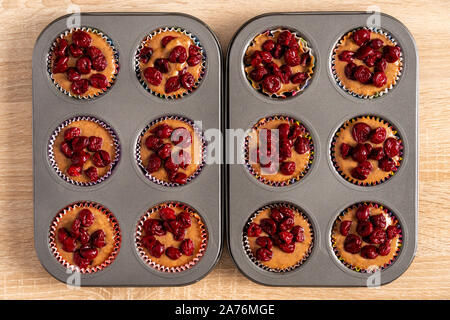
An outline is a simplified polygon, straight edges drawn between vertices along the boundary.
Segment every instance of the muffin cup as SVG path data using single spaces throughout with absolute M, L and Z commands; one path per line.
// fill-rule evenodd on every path
M 195 125 L 193 121 L 180 116 L 163 116 L 153 121 L 144 128 L 140 134 L 137 141 L 135 151 L 135 155 L 137 163 L 139 167 L 145 176 L 151 181 L 159 185 L 166 187 L 172 187 L 183 186 L 187 184 L 199 175 L 203 168 L 206 162 L 206 143 L 204 139 L 204 136 L 200 129 Z M 191 176 L 187 177 L 187 183 L 185 184 L 179 184 L 177 183 L 164 181 L 156 178 L 149 173 L 146 169 L 143 163 L 141 156 L 141 143 L 142 139 L 145 134 L 151 127 L 160 122 L 166 120 L 175 120 L 182 121 L 191 126 L 197 135 L 201 140 L 201 160 L 197 169 Z
M 308 86 L 312 78 L 314 72 L 315 64 L 315 58 L 312 50 L 308 45 L 307 41 L 300 36 L 294 31 L 289 29 L 283 28 L 272 30 L 267 30 L 257 35 L 270 35 L 274 38 L 275 33 L 280 31 L 289 30 L 294 36 L 297 40 L 301 42 L 302 48 L 306 51 L 304 52 L 308 52 L 311 58 L 311 65 L 308 71 L 308 77 L 300 88 L 296 90 L 285 92 L 281 94 L 273 93 L 275 94 L 269 94 L 263 91 L 262 86 L 257 84 L 256 82 L 251 79 L 248 72 L 246 72 L 246 77 L 249 82 L 254 89 L 263 94 L 272 98 L 284 99 L 286 98 L 295 96 L 303 92 Z M 254 45 L 254 38 L 246 49 L 246 51 L 252 46 Z M 244 67 L 247 66 L 244 60 Z
M 303 211 L 294 205 L 288 203 L 282 202 L 277 203 L 273 203 L 265 206 L 259 209 L 251 215 L 246 224 L 244 228 L 243 237 L 243 243 L 244 249 L 251 261 L 260 268 L 270 272 L 279 273 L 284 273 L 292 271 L 299 267 L 307 260 L 311 253 L 314 245 L 314 231 L 310 222 L 310 220 L 303 212 Z M 303 258 L 294 265 L 287 268 L 281 269 L 276 269 L 268 267 L 261 263 L 255 256 L 251 250 L 247 234 L 247 230 L 255 218 L 264 210 L 279 207 L 277 206 L 282 206 L 287 207 L 299 213 L 308 223 L 312 237 L 312 241 L 308 250 Z
M 160 28 L 147 35 L 141 42 L 135 54 L 134 59 L 134 66 L 137 78 L 146 91 L 160 98 L 165 99 L 178 99 L 188 95 L 197 89 L 201 82 L 203 78 L 206 71 L 206 53 L 199 40 L 196 36 L 184 29 L 179 27 L 163 27 L 165 28 Z M 192 88 L 181 94 L 169 95 L 158 93 L 152 90 L 148 85 L 145 79 L 143 78 L 141 69 L 140 68 L 140 53 L 144 46 L 145 42 L 158 34 L 162 33 L 170 31 L 180 32 L 189 37 L 198 48 L 200 48 L 200 52 L 203 57 L 201 64 L 202 66 L 200 76 L 199 78 L 192 87 Z
M 82 27 L 80 28 L 73 28 L 62 33 L 58 36 L 52 44 L 49 52 L 47 56 L 47 70 L 50 78 L 53 84 L 57 87 L 59 91 L 75 99 L 84 100 L 88 100 L 96 98 L 102 95 L 108 91 L 112 86 L 116 80 L 119 69 L 119 54 L 115 47 L 112 39 L 105 34 L 99 30 L 91 27 Z M 64 89 L 53 79 L 52 65 L 53 53 L 58 44 L 57 40 L 63 38 L 69 34 L 73 32 L 79 30 L 94 33 L 100 36 L 105 40 L 112 50 L 113 52 L 115 64 L 116 65 L 115 72 L 111 80 L 108 84 L 107 88 L 95 94 L 85 96 L 73 94 L 71 92 Z
M 363 28 L 357 28 L 350 31 L 340 38 L 333 50 L 333 53 L 331 59 L 331 71 L 334 79 L 339 87 L 349 94 L 355 97 L 362 99 L 372 99 L 380 97 L 388 93 L 392 89 L 393 89 L 398 82 L 401 76 L 403 68 L 403 52 L 401 51 L 399 60 L 400 62 L 399 71 L 395 78 L 394 83 L 389 87 L 373 95 L 361 95 L 353 92 L 345 86 L 340 80 L 335 68 L 335 62 L 337 58 L 336 53 L 338 49 L 345 37 L 357 30 L 362 29 L 367 29 L 372 32 L 384 35 L 387 38 L 394 43 L 394 45 L 398 46 L 398 44 L 394 37 L 389 33 L 381 29 L 372 27 L 373 28 L 365 27 Z
M 118 222 L 113 214 L 108 209 L 97 203 L 89 201 L 82 201 L 71 204 L 64 208 L 56 215 L 51 224 L 48 238 L 49 240 L 49 247 L 51 252 L 58 262 L 60 262 L 65 268 L 85 274 L 91 274 L 103 270 L 113 262 L 117 256 L 119 252 L 121 244 L 121 231 Z M 88 268 L 80 268 L 76 265 L 72 265 L 61 256 L 57 248 L 56 241 L 58 225 L 60 220 L 64 215 L 77 207 L 92 208 L 100 210 L 108 219 L 112 225 L 114 232 L 114 249 L 107 259 L 101 264 L 97 266 Z
M 109 125 L 102 121 L 90 116 L 78 116 L 65 121 L 54 130 L 49 141 L 48 146 L 48 158 L 51 166 L 62 179 L 74 185 L 81 186 L 93 186 L 102 182 L 108 178 L 112 173 L 120 159 L 120 147 L 119 140 L 115 132 Z M 69 125 L 72 123 L 80 120 L 89 121 L 95 122 L 101 126 L 109 133 L 113 140 L 115 149 L 115 156 L 112 160 L 110 166 L 110 170 L 104 175 L 100 177 L 95 181 L 85 182 L 81 182 L 73 180 L 70 176 L 62 172 L 59 168 L 54 157 L 54 151 L 53 153 L 54 144 L 58 135 Z
M 208 233 L 205 224 L 198 214 L 188 205 L 181 203 L 172 201 L 172 202 L 163 203 L 149 209 L 139 220 L 136 227 L 135 238 L 135 244 L 138 254 L 145 263 L 152 268 L 162 272 L 171 273 L 176 273 L 188 270 L 196 265 L 204 254 L 206 250 L 208 242 Z M 190 214 L 192 218 L 197 219 L 198 222 L 201 229 L 201 243 L 199 251 L 193 259 L 184 265 L 173 267 L 169 267 L 156 263 L 145 251 L 142 245 L 141 240 L 144 235 L 144 229 L 143 231 L 144 222 L 154 213 L 167 206 L 174 208 L 180 208 Z
M 358 203 L 351 206 L 342 211 L 336 219 L 332 227 L 331 236 L 331 243 L 333 251 L 337 258 L 343 265 L 352 270 L 361 273 L 372 273 L 379 270 L 381 271 L 384 270 L 394 263 L 399 254 L 401 250 L 402 244 L 402 229 L 399 221 L 395 215 L 385 207 L 377 203 L 369 202 L 364 202 L 362 203 Z M 333 231 L 335 227 L 336 222 L 341 220 L 342 217 L 351 210 L 357 208 L 359 204 L 369 205 L 375 208 L 379 208 L 383 210 L 385 214 L 387 214 L 392 219 L 393 225 L 400 225 L 399 232 L 398 246 L 394 258 L 384 265 L 376 269 L 363 269 L 352 265 L 344 260 L 344 258 L 339 255 L 339 252 L 336 246 L 336 242 Z
M 361 116 L 353 118 L 345 122 L 342 126 L 338 128 L 332 140 L 331 144 L 330 153 L 332 162 L 334 167 L 341 177 L 342 177 L 347 181 L 351 183 L 356 185 L 365 187 L 378 185 L 390 179 L 397 172 L 400 167 L 402 163 L 403 157 L 402 158 L 404 145 L 403 142 L 396 129 L 387 121 L 379 117 L 371 115 Z M 388 125 L 392 132 L 401 144 L 399 156 L 399 165 L 395 167 L 395 169 L 386 177 L 378 181 L 370 183 L 368 182 L 358 180 L 355 182 L 353 178 L 345 175 L 339 167 L 335 158 L 336 152 L 338 152 L 336 144 L 337 137 L 339 136 L 340 131 L 353 124 L 361 120 L 363 121 L 366 119 L 374 119 Z
M 275 187 L 282 187 L 286 186 L 291 185 L 299 181 L 307 174 L 310 169 L 314 159 L 314 144 L 311 136 L 308 130 L 301 122 L 294 119 L 288 116 L 280 115 L 276 115 L 274 116 L 268 117 L 258 121 L 257 124 L 252 127 L 252 131 L 257 129 L 264 124 L 273 120 L 285 120 L 289 121 L 290 125 L 296 123 L 303 127 L 305 131 L 307 137 L 310 141 L 310 155 L 307 167 L 298 176 L 294 177 L 289 180 L 285 181 L 271 181 L 258 174 L 253 168 L 250 162 L 250 154 L 249 145 L 251 136 L 247 135 L 245 138 L 244 145 L 244 157 L 245 165 L 249 172 L 259 181 L 267 185 Z

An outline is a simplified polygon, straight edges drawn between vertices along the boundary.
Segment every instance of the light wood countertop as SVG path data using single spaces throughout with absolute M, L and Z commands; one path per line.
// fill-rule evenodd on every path
M 450 244 L 449 240 L 450 214 L 450 126 L 448 122 L 450 118 L 450 60 L 448 52 L 450 45 L 449 3 L 445 0 L 429 2 L 414 0 L 404 1 L 400 4 L 385 0 L 376 2 L 381 11 L 394 16 L 404 23 L 412 33 L 418 46 L 420 63 L 420 138 L 419 243 L 416 258 L 405 274 L 392 283 L 377 289 L 357 288 L 277 288 L 260 286 L 250 281 L 238 271 L 226 250 L 216 268 L 205 278 L 196 284 L 184 287 L 166 288 L 68 288 L 48 274 L 41 266 L 34 251 L 33 230 L 32 114 L 31 57 L 36 38 L 45 26 L 56 18 L 65 14 L 70 3 L 80 6 L 82 11 L 182 12 L 193 15 L 207 23 L 218 36 L 225 52 L 231 37 L 243 23 L 257 15 L 270 12 L 297 11 L 366 11 L 368 6 L 364 2 L 351 0 L 333 1 L 285 1 L 273 0 L 261 2 L 230 0 L 191 1 L 115 0 L 106 2 L 87 0 L 62 1 L 52 0 L 31 1 L 19 0 L 2 0 L 0 6 L 0 127 L 0 299 L 245 299 L 333 299 L 337 298 L 356 299 L 450 299 Z

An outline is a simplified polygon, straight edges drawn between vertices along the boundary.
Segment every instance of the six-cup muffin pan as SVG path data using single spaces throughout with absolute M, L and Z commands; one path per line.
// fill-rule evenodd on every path
M 34 48 L 32 69 L 33 97 L 33 149 L 34 181 L 35 247 L 41 263 L 48 272 L 60 281 L 87 286 L 156 286 L 185 285 L 199 280 L 211 270 L 219 258 L 222 246 L 222 168 L 218 163 L 204 165 L 199 173 L 185 185 L 164 185 L 155 183 L 145 175 L 136 156 L 136 146 L 141 133 L 153 121 L 166 117 L 178 117 L 201 122 L 201 130 L 222 129 L 222 62 L 221 51 L 216 37 L 204 23 L 188 15 L 164 13 L 82 13 L 79 27 L 99 31 L 114 48 L 119 67 L 114 83 L 100 95 L 89 99 L 78 99 L 59 89 L 52 81 L 47 63 L 48 55 L 56 38 L 74 26 L 69 25 L 77 20 L 70 16 L 64 16 L 54 21 L 41 33 Z M 120 249 L 112 263 L 100 271 L 80 274 L 78 281 L 70 268 L 65 267 L 55 258 L 50 243 L 50 232 L 53 220 L 62 209 L 73 203 L 92 201 L 108 209 L 115 216 L 120 232 Z M 196 211 L 205 224 L 208 242 L 203 257 L 191 268 L 170 273 L 153 269 L 141 257 L 136 246 L 136 232 L 140 220 L 151 207 L 173 201 L 188 205 Z M 159 28 L 174 28 L 188 32 L 200 43 L 204 52 L 205 73 L 196 90 L 177 99 L 167 99 L 151 94 L 141 83 L 135 69 L 135 58 L 142 40 Z M 75 183 L 57 171 L 49 148 L 57 130 L 76 119 L 94 119 L 114 134 L 117 154 L 111 172 L 98 183 Z
M 234 154 L 234 163 L 227 165 L 227 233 L 229 249 L 234 261 L 243 274 L 257 283 L 275 286 L 360 286 L 386 284 L 399 277 L 409 266 L 415 254 L 417 242 L 417 122 L 418 117 L 417 96 L 417 73 L 418 65 L 416 48 L 412 36 L 402 23 L 390 16 L 380 14 L 380 28 L 395 38 L 396 42 L 402 49 L 403 70 L 395 86 L 384 94 L 370 99 L 350 94 L 341 87 L 334 77 L 332 65 L 333 50 L 342 36 L 352 30 L 364 27 L 377 19 L 365 12 L 307 12 L 301 13 L 279 13 L 262 15 L 247 22 L 236 34 L 229 47 L 227 63 L 226 95 L 227 99 L 227 128 L 249 130 L 261 119 L 280 115 L 297 119 L 308 129 L 314 143 L 314 158 L 309 170 L 303 178 L 294 183 L 283 186 L 266 185 L 251 174 L 243 159 L 239 157 L 245 147 L 245 139 L 228 138 L 239 142 L 234 144 L 228 143 L 227 158 Z M 336 132 L 347 120 L 364 115 L 372 115 L 386 120 L 396 128 L 403 144 L 401 165 L 390 179 L 373 186 L 356 185 L 344 179 L 335 169 L 331 155 L 333 140 Z M 360 202 L 371 202 L 380 204 L 395 214 L 402 228 L 402 242 L 399 254 L 394 262 L 377 273 L 363 272 L 348 267 L 335 255 L 331 235 L 334 222 L 346 208 Z M 307 87 L 300 94 L 282 99 L 271 97 L 255 90 L 246 76 L 244 68 L 244 58 L 247 47 L 258 34 L 279 28 L 291 30 L 305 39 L 315 56 L 315 69 Z M 281 202 L 298 207 L 309 219 L 314 233 L 313 246 L 308 258 L 298 268 L 285 272 L 274 272 L 261 267 L 250 258 L 244 245 L 246 224 L 249 218 L 262 207 Z

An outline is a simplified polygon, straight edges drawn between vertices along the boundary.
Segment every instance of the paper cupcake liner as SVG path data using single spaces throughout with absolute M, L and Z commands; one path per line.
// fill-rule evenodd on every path
M 49 161 L 51 166 L 62 179 L 71 184 L 79 186 L 92 186 L 100 183 L 107 179 L 112 173 L 120 159 L 120 145 L 119 140 L 115 132 L 109 125 L 102 121 L 93 117 L 89 116 L 78 116 L 65 121 L 56 128 L 53 132 L 50 138 L 48 145 L 48 155 Z M 110 135 L 112 137 L 115 149 L 115 157 L 111 160 L 110 168 L 106 174 L 100 177 L 95 181 L 85 182 L 81 182 L 73 180 L 70 176 L 61 171 L 58 166 L 54 157 L 54 153 L 53 149 L 57 136 L 69 125 L 74 122 L 80 121 L 82 120 L 87 121 L 91 121 L 96 123 L 103 127 Z
M 299 267 L 307 260 L 311 253 L 314 245 L 314 230 L 311 224 L 309 219 L 301 209 L 296 206 L 289 203 L 283 202 L 279 202 L 266 205 L 259 209 L 251 215 L 246 224 L 244 228 L 243 235 L 243 243 L 244 249 L 251 261 L 260 268 L 270 272 L 279 273 L 284 273 L 292 271 Z M 303 217 L 308 223 L 312 238 L 310 246 L 308 250 L 305 254 L 303 258 L 294 265 L 286 268 L 279 269 L 271 268 L 265 265 L 258 260 L 257 259 L 251 250 L 247 234 L 247 230 L 250 225 L 257 216 L 264 210 L 278 207 L 280 206 L 287 207 L 295 211 Z
M 340 88 L 349 94 L 355 97 L 362 99 L 372 99 L 380 97 L 388 93 L 392 89 L 393 89 L 398 82 L 401 76 L 403 68 L 403 53 L 401 50 L 400 56 L 400 60 L 399 71 L 395 78 L 394 83 L 389 87 L 383 90 L 372 95 L 361 95 L 353 92 L 348 88 L 346 88 L 339 78 L 335 68 L 336 54 L 338 49 L 345 37 L 357 30 L 362 29 L 367 29 L 375 33 L 382 34 L 391 41 L 392 41 L 395 46 L 398 46 L 398 43 L 393 36 L 389 33 L 379 28 L 371 27 L 373 28 L 366 27 L 362 28 L 357 28 L 352 30 L 348 32 L 341 38 L 333 49 L 333 53 L 331 59 L 331 70 L 333 77 Z
M 330 152 L 332 162 L 335 169 L 345 180 L 351 183 L 356 185 L 365 187 L 378 185 L 383 183 L 391 178 L 397 172 L 400 167 L 402 163 L 403 157 L 403 149 L 404 147 L 403 142 L 396 129 L 387 121 L 377 116 L 371 115 L 367 115 L 365 116 L 361 116 L 355 117 L 345 122 L 336 132 L 331 143 Z M 340 168 L 335 157 L 337 151 L 336 141 L 341 131 L 360 120 L 364 120 L 365 119 L 374 119 L 384 124 L 388 125 L 394 135 L 401 144 L 398 162 L 398 164 L 393 171 L 392 171 L 384 178 L 378 181 L 373 182 L 369 182 L 358 180 L 346 175 Z
M 257 129 L 266 123 L 275 120 L 287 120 L 291 125 L 295 123 L 299 124 L 300 126 L 304 128 L 305 134 L 304 136 L 310 140 L 310 151 L 308 163 L 305 169 L 301 172 L 297 176 L 285 181 L 272 181 L 267 179 L 255 171 L 250 162 L 250 154 L 249 145 L 251 137 L 248 134 L 245 138 L 244 145 L 244 157 L 245 165 L 251 175 L 255 177 L 259 181 L 267 185 L 275 187 L 282 187 L 291 185 L 299 181 L 307 174 L 310 169 L 314 159 L 314 146 L 312 138 L 307 128 L 299 121 L 290 117 L 282 115 L 275 115 L 260 120 L 252 127 L 252 131 Z
M 343 265 L 352 270 L 361 273 L 372 273 L 379 270 L 382 271 L 386 269 L 394 263 L 400 253 L 402 246 L 403 240 L 402 233 L 402 229 L 400 223 L 395 214 L 382 205 L 377 203 L 371 202 L 362 202 L 360 203 L 356 203 L 342 211 L 337 217 L 335 222 L 332 227 L 331 236 L 331 241 L 332 249 L 334 253 L 338 259 Z M 343 257 L 339 253 L 339 251 L 336 245 L 336 240 L 334 234 L 335 224 L 342 219 L 343 216 L 353 209 L 355 209 L 360 205 L 368 205 L 373 207 L 382 209 L 384 213 L 390 217 L 392 221 L 392 225 L 396 225 L 400 227 L 398 237 L 399 235 L 397 251 L 394 256 L 390 261 L 383 265 L 378 267 L 378 269 L 363 269 L 359 267 L 353 265 L 345 261 Z
M 121 244 L 121 230 L 115 216 L 105 207 L 97 203 L 90 201 L 82 201 L 71 204 L 64 208 L 56 215 L 52 221 L 48 237 L 49 241 L 49 247 L 51 252 L 58 262 L 62 264 L 65 268 L 85 274 L 91 274 L 103 270 L 113 262 L 119 253 Z M 78 266 L 71 264 L 62 257 L 59 252 L 56 244 L 57 232 L 60 220 L 64 215 L 77 207 L 90 208 L 94 208 L 100 210 L 108 219 L 111 224 L 114 231 L 114 246 L 113 250 L 107 259 L 101 264 L 95 267 L 83 268 L 79 268 Z
M 182 186 L 186 185 L 198 176 L 206 163 L 206 144 L 203 133 L 201 131 L 195 124 L 194 122 L 186 118 L 179 116 L 164 116 L 154 120 L 145 127 L 141 132 L 138 138 L 135 149 L 135 155 L 137 163 L 139 167 L 145 176 L 151 181 L 157 184 L 161 185 L 165 187 L 173 187 Z M 141 142 L 143 137 L 148 130 L 156 124 L 162 121 L 169 120 L 175 120 L 182 121 L 189 125 L 193 128 L 194 132 L 201 141 L 201 160 L 196 171 L 192 175 L 187 177 L 187 184 L 179 184 L 177 183 L 164 181 L 156 178 L 147 171 L 143 163 L 141 156 Z
M 188 31 L 182 28 L 178 27 L 163 27 L 165 28 L 160 28 L 147 35 L 141 42 L 135 54 L 134 59 L 134 66 L 136 75 L 138 79 L 141 84 L 145 89 L 147 91 L 153 95 L 163 99 L 178 99 L 188 95 L 198 88 L 203 78 L 206 71 L 206 53 L 198 38 L 194 35 Z M 151 89 L 142 75 L 140 67 L 140 54 L 146 42 L 156 35 L 168 31 L 172 31 L 179 32 L 189 37 L 198 48 L 200 48 L 199 52 L 202 54 L 203 58 L 201 64 L 202 67 L 199 79 L 195 83 L 192 88 L 180 94 L 163 94 L 156 92 Z
M 257 83 L 250 78 L 248 72 L 245 72 L 247 79 L 250 83 L 253 88 L 262 94 L 263 94 L 272 98 L 283 99 L 295 96 L 303 92 L 309 85 L 313 75 L 315 66 L 315 57 L 313 54 L 313 50 L 308 45 L 307 41 L 297 34 L 297 32 L 286 28 L 278 28 L 280 29 L 267 30 L 257 35 L 262 35 L 266 34 L 270 36 L 274 37 L 275 33 L 281 31 L 287 30 L 291 32 L 294 36 L 301 44 L 302 49 L 310 54 L 312 64 L 308 70 L 308 77 L 302 85 L 296 90 L 288 91 L 281 94 L 273 93 L 275 94 L 269 94 L 263 91 L 262 86 Z M 254 38 L 248 47 L 247 47 L 246 51 L 254 45 Z M 245 56 L 244 59 L 244 66 L 248 66 L 245 62 Z
M 84 100 L 88 100 L 96 98 L 104 94 L 111 88 L 115 81 L 117 77 L 119 70 L 119 54 L 115 47 L 112 39 L 105 34 L 99 30 L 91 27 L 82 27 L 80 28 L 73 28 L 62 33 L 58 36 L 52 44 L 49 52 L 47 55 L 47 70 L 51 80 L 53 84 L 57 87 L 59 91 L 75 99 Z M 97 34 L 103 38 L 110 47 L 112 49 L 116 66 L 114 74 L 106 89 L 103 89 L 96 94 L 83 96 L 84 95 L 77 95 L 70 92 L 61 87 L 53 78 L 52 65 L 53 53 L 58 44 L 57 40 L 63 38 L 69 34 L 78 30 L 80 30 Z
M 136 228 L 135 239 L 135 244 L 138 254 L 148 266 L 162 272 L 175 273 L 185 271 L 195 266 L 200 260 L 206 251 L 208 240 L 208 234 L 206 226 L 201 218 L 195 210 L 188 205 L 178 202 L 172 201 L 157 205 L 149 209 L 139 220 Z M 168 267 L 160 264 L 152 260 L 151 256 L 146 253 L 141 241 L 145 231 L 143 230 L 144 222 L 152 216 L 150 215 L 165 207 L 176 208 L 180 208 L 184 211 L 189 213 L 191 217 L 197 220 L 201 230 L 201 242 L 199 251 L 192 260 L 185 264 L 180 266 Z

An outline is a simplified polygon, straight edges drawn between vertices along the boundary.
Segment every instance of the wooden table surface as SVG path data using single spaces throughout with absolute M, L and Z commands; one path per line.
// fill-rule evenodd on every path
M 7 299 L 265 299 L 340 299 L 397 299 L 401 298 L 422 299 L 450 299 L 450 243 L 449 239 L 450 215 L 450 117 L 450 61 L 448 52 L 450 45 L 449 0 L 432 1 L 408 0 L 399 4 L 386 0 L 376 2 L 381 11 L 394 16 L 404 23 L 412 33 L 418 46 L 420 61 L 420 149 L 419 243 L 416 258 L 406 273 L 392 283 L 377 289 L 355 288 L 279 288 L 259 286 L 246 278 L 236 269 L 226 249 L 216 268 L 205 278 L 196 284 L 184 287 L 169 288 L 69 288 L 53 278 L 41 266 L 34 251 L 33 240 L 32 116 L 31 60 L 33 47 L 37 37 L 44 27 L 54 19 L 65 14 L 70 4 L 79 5 L 82 11 L 182 12 L 196 16 L 209 25 L 218 36 L 225 51 L 232 36 L 243 23 L 254 16 L 268 12 L 297 11 L 366 11 L 369 5 L 362 1 L 330 1 L 312 0 L 306 1 L 274 0 L 261 2 L 255 1 L 223 0 L 195 1 L 113 0 L 108 2 L 87 0 L 62 1 L 52 0 L 31 1 L 19 0 L 2 0 L 0 4 L 0 228 L 0 298 Z

